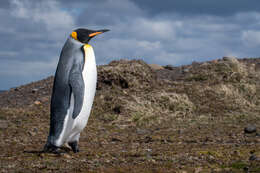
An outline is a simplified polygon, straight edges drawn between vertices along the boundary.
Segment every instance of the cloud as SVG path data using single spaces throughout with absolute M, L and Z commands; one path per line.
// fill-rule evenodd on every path
M 205 0 L 193 0 L 189 1 L 172 0 L 157 1 L 145 0 L 133 0 L 131 1 L 138 5 L 137 6 L 149 13 L 149 15 L 155 16 L 156 15 L 163 13 L 180 13 L 187 16 L 202 15 L 225 16 L 231 16 L 238 13 L 245 12 L 250 12 L 254 11 L 256 12 L 260 10 L 260 2 L 257 0 L 250 0 L 250 3 L 247 2 L 243 0 L 228 0 L 230 1 L 222 0 L 215 1 Z
M 257 48 L 260 43 L 260 2 L 253 0 L 249 3 L 241 0 L 231 0 L 227 2 L 222 0 L 216 1 L 196 0 L 198 1 L 186 1 L 168 0 L 162 1 L 112 0 L 79 0 L 75 1 L 67 0 L 12 0 L 0 2 L 0 17 L 1 21 L 0 32 L 1 39 L 0 58 L 0 78 L 5 81 L 5 85 L 0 85 L 0 89 L 15 85 L 23 84 L 33 80 L 37 80 L 54 73 L 60 52 L 63 45 L 72 30 L 79 27 L 84 27 L 92 29 L 102 29 L 106 28 L 111 30 L 91 40 L 90 44 L 94 47 L 96 56 L 97 64 L 105 64 L 113 60 L 124 58 L 133 59 L 142 59 L 149 63 L 180 65 L 190 63 L 193 61 L 204 61 L 219 58 L 225 55 L 231 55 L 241 57 L 254 57 L 259 56 L 259 52 Z
M 9 9 L 0 8 L 1 27 L 0 25 L 1 36 L 0 45 L 1 43 L 0 54 L 0 76 L 7 81 L 10 85 L 15 84 L 23 84 L 34 80 L 38 80 L 54 73 L 61 48 L 69 33 L 75 26 L 75 21 L 72 15 L 68 12 L 62 9 L 58 1 L 44 0 L 46 1 L 20 0 L 10 0 Z M 4 87 L 9 86 L 5 84 Z
M 103 0 L 96 2 L 98 1 L 95 1 L 91 0 L 87 2 L 82 6 L 81 7 L 77 6 L 77 8 L 81 8 L 81 12 L 77 19 L 77 25 L 85 25 L 88 27 L 95 27 L 95 28 L 104 26 L 115 25 L 121 22 L 123 23 L 127 23 L 127 21 L 131 21 L 131 20 L 135 19 L 136 16 L 140 16 L 144 15 L 144 14 L 141 9 L 140 9 L 132 2 L 128 0 Z
M 48 32 L 52 38 L 56 38 L 56 39 L 62 34 L 57 34 L 68 30 L 69 29 L 74 26 L 74 20 L 72 16 L 66 11 L 61 9 L 58 2 L 54 0 L 38 1 L 34 4 L 33 1 L 25 0 L 13 0 L 11 1 L 12 9 L 11 13 L 15 18 L 20 19 L 29 20 L 30 24 L 43 26 Z M 54 31 L 59 31 L 57 32 L 52 32 Z
M 111 57 L 104 60 L 103 58 L 103 63 L 113 60 L 114 57 L 124 57 L 127 55 L 128 58 L 142 58 L 150 63 L 167 64 L 179 65 L 188 63 L 194 61 L 205 61 L 208 57 L 215 58 L 219 58 L 228 53 L 238 52 L 235 49 L 236 42 L 240 42 L 240 32 L 232 33 L 235 37 L 231 39 L 226 34 L 233 31 L 239 30 L 241 26 L 236 23 L 231 23 L 222 18 L 211 16 L 196 16 L 192 18 L 187 18 L 185 17 L 181 18 L 173 13 L 171 17 L 165 18 L 161 16 L 154 18 L 148 18 L 143 16 L 139 16 L 128 22 L 119 22 L 115 25 L 111 26 L 111 37 L 105 37 L 94 43 L 97 48 L 103 48 L 97 52 L 98 57 Z
M 0 18 L 2 18 L 5 25 L 4 27 L 0 27 L 0 31 L 4 30 L 4 33 L 1 41 L 2 45 L 7 45 L 6 49 L 11 49 L 7 51 L 15 51 L 20 55 L 15 58 L 21 61 L 47 61 L 55 55 L 58 57 L 57 49 L 61 47 L 68 34 L 75 26 L 73 17 L 66 11 L 62 9 L 58 1 L 44 0 L 46 1 L 19 0 L 12 0 L 11 3 L 10 9 L 0 11 Z
M 242 36 L 242 40 L 245 45 L 249 47 L 255 47 L 255 48 L 260 46 L 260 31 L 250 30 L 246 30 L 248 31 L 243 31 Z

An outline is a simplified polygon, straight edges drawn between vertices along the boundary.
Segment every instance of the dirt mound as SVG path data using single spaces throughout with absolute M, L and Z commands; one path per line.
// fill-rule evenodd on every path
M 150 88 L 154 85 L 155 81 L 155 77 L 154 73 L 150 67 L 149 65 L 148 65 L 144 62 L 140 60 L 135 60 L 131 61 L 125 60 L 122 60 L 118 61 L 113 61 L 107 65 L 101 66 L 98 69 L 98 89 L 105 88 L 111 88 L 115 87 L 119 89 L 139 89 Z
M 245 112 L 249 110 L 259 110 L 259 91 L 260 71 L 257 67 L 260 62 L 259 59 L 246 59 L 238 60 L 234 58 L 225 57 L 222 59 L 201 63 L 194 62 L 190 65 L 178 67 L 174 67 L 170 65 L 162 66 L 149 65 L 140 60 L 126 60 L 114 61 L 109 64 L 98 67 L 98 83 L 93 112 L 94 116 L 101 120 L 113 122 L 145 124 L 158 123 L 176 116 L 200 115 L 202 114 L 218 116 L 232 112 Z M 0 94 L 0 104 L 2 107 L 17 108 L 33 108 L 38 105 L 48 108 L 50 101 L 53 77 L 49 78 L 23 86 L 21 86 Z

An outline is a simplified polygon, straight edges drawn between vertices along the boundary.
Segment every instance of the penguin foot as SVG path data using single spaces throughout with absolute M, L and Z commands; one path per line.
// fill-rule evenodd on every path
M 80 152 L 79 151 L 78 142 L 76 141 L 72 141 L 74 142 L 69 142 L 68 144 L 71 148 L 74 153 Z
M 51 144 L 46 144 L 44 147 L 43 152 L 45 153 L 49 153 L 60 154 L 59 147 L 56 146 Z

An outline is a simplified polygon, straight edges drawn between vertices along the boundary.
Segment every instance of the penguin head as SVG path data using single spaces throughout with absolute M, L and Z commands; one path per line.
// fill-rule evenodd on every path
M 82 43 L 87 44 L 90 40 L 90 39 L 99 34 L 101 34 L 110 30 L 106 29 L 100 30 L 92 30 L 81 28 L 79 28 L 75 30 L 71 33 L 71 37 L 75 39 L 76 40 L 80 41 Z

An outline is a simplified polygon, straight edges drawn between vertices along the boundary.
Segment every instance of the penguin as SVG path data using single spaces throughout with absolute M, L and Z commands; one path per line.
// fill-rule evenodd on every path
M 50 115 L 50 126 L 48 138 L 43 150 L 45 152 L 58 152 L 58 149 L 64 144 L 68 144 L 74 153 L 79 152 L 78 141 L 79 143 L 80 134 L 87 124 L 91 110 L 96 90 L 97 76 L 96 62 L 94 52 L 92 46 L 88 44 L 91 39 L 97 35 L 109 31 L 108 29 L 98 30 L 91 30 L 83 28 L 78 28 L 72 32 L 63 47 L 60 56 L 55 75 L 51 98 Z

